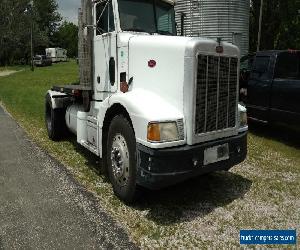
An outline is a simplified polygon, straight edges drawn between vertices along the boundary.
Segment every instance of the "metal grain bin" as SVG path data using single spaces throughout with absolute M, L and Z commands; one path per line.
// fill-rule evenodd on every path
M 247 54 L 249 49 L 249 22 L 250 0 L 177 0 L 177 5 L 175 6 L 176 14 L 176 18 L 179 34 L 181 30 L 181 16 L 184 12 L 184 26 L 183 28 L 185 36 L 204 37 L 215 39 L 221 37 L 223 41 L 227 41 L 236 45 L 240 48 L 242 56 Z

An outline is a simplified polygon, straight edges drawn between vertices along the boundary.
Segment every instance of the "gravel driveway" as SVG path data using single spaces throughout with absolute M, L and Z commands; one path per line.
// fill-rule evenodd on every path
M 9 115 L 0 107 L 0 220 L 0 249 L 46 249 L 74 249 L 115 248 L 130 249 L 136 247 L 130 241 L 126 233 L 117 222 L 105 213 L 94 196 L 88 192 L 73 179 L 65 168 L 29 141 L 23 131 Z

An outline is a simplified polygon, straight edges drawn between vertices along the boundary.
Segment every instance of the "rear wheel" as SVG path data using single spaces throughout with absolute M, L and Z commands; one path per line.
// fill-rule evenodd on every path
M 136 172 L 136 142 L 134 132 L 128 120 L 122 115 L 117 115 L 112 121 L 109 129 L 107 141 L 107 154 L 106 154 L 108 170 L 109 177 L 113 187 L 115 194 L 122 200 L 127 203 L 132 203 L 137 197 Z
M 59 108 L 60 109 L 55 109 L 52 107 L 52 103 L 51 98 L 49 94 L 48 93 L 46 97 L 45 110 L 45 121 L 48 134 L 49 138 L 54 141 L 57 141 L 63 138 L 67 130 L 66 128 L 65 117 L 65 109 Z

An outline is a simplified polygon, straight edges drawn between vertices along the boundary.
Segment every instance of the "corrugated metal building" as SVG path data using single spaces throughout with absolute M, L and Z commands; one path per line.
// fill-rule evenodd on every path
M 184 23 L 184 35 L 186 36 L 205 37 L 213 39 L 220 37 L 225 41 L 235 44 L 240 48 L 242 56 L 247 54 L 249 50 L 249 22 L 250 0 L 177 0 L 176 11 L 176 18 L 179 34 L 181 30 L 181 13 L 185 14 Z

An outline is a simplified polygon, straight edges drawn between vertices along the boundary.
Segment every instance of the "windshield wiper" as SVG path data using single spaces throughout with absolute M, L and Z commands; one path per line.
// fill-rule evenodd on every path
M 170 35 L 174 36 L 174 34 L 168 31 L 158 30 L 157 33 L 159 34 L 166 35 Z
M 129 31 L 138 32 L 142 32 L 150 34 L 154 34 L 152 33 L 142 29 L 136 28 L 128 28 L 130 29 L 125 29 L 122 31 Z

